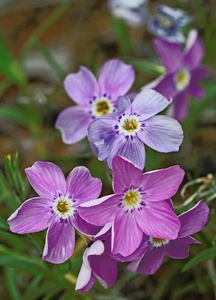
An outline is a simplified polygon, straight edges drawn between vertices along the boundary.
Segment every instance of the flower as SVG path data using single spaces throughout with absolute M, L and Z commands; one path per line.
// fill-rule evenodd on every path
M 159 54 L 160 58 L 166 69 L 166 74 L 161 77 L 146 87 L 146 89 L 150 87 L 159 92 L 166 97 L 173 97 L 171 116 L 180 121 L 184 119 L 187 116 L 189 107 L 188 98 L 189 94 L 196 98 L 201 99 L 203 98 L 205 94 L 204 89 L 198 86 L 199 81 L 207 76 L 208 68 L 205 66 L 199 65 L 204 55 L 204 46 L 195 29 L 190 31 L 186 47 L 184 50 L 178 44 L 165 41 L 159 38 L 154 40 L 154 44 Z
M 37 232 L 48 228 L 45 245 L 43 253 L 43 259 L 53 263 L 61 263 L 68 259 L 73 253 L 75 241 L 75 232 L 74 227 L 82 233 L 92 235 L 98 232 L 98 228 L 88 223 L 80 217 L 79 210 L 80 204 L 89 200 L 97 198 L 101 191 L 101 180 L 92 177 L 88 169 L 84 167 L 76 167 L 71 171 L 66 180 L 63 173 L 59 167 L 53 163 L 47 162 L 37 161 L 29 168 L 25 170 L 27 177 L 35 191 L 38 193 L 39 197 L 30 198 L 25 202 L 9 217 L 8 221 L 11 231 L 16 233 L 23 234 Z
M 171 206 L 167 202 L 176 192 L 184 176 L 184 171 L 179 166 L 175 166 L 165 169 L 144 173 L 131 162 L 117 155 L 113 161 L 113 186 L 114 194 L 81 204 L 80 211 L 81 217 L 90 223 L 100 226 L 107 226 L 111 228 L 111 248 L 112 254 L 120 254 L 123 256 L 128 256 L 138 248 L 142 241 L 143 233 L 152 236 L 156 236 L 163 239 L 176 239 L 180 227 L 180 223 Z
M 180 124 L 175 120 L 166 116 L 154 116 L 165 108 L 171 103 L 167 99 L 160 94 L 151 89 L 141 91 L 138 95 L 137 94 L 131 104 L 129 97 L 118 97 L 118 107 L 115 113 L 107 115 L 95 120 L 90 124 L 88 132 L 88 138 L 90 142 L 97 150 L 97 155 L 99 160 L 107 160 L 108 166 L 112 168 L 112 161 L 115 156 L 120 155 L 130 160 L 141 169 L 143 169 L 145 164 L 145 152 L 144 143 L 155 150 L 162 152 L 178 151 L 183 138 L 183 133 Z
M 124 20 L 128 25 L 136 27 L 137 26 L 141 26 L 146 23 L 149 15 L 147 8 L 147 6 L 148 0 L 109 0 L 108 2 L 108 6 L 111 13 L 116 17 Z
M 102 236 L 96 237 L 91 245 L 85 251 L 83 255 L 83 261 L 77 280 L 76 287 L 75 289 L 82 292 L 86 292 L 90 290 L 93 286 L 97 278 L 101 284 L 105 289 L 111 286 L 115 283 L 117 275 L 117 261 L 111 258 L 110 253 L 111 255 L 110 247 L 111 249 L 110 234 L 108 235 L 104 235 L 102 240 Z
M 188 16 L 183 10 L 169 7 L 164 5 L 161 5 L 157 7 L 157 14 L 151 17 L 148 23 L 148 28 L 151 33 L 155 35 L 163 38 L 171 42 L 183 43 L 185 40 L 184 36 L 181 31 L 182 27 L 189 23 L 191 21 L 191 17 Z
M 200 242 L 190 236 L 202 230 L 208 220 L 209 210 L 208 206 L 201 200 L 196 206 L 180 215 L 179 219 L 181 226 L 179 233 L 177 238 L 173 240 L 157 238 L 152 236 L 148 236 L 144 235 L 143 240 L 139 248 L 133 253 L 129 259 L 134 261 L 127 266 L 130 271 L 138 272 L 142 274 L 147 275 L 154 274 L 160 267 L 163 261 L 164 255 L 166 254 L 170 257 L 176 259 L 183 259 L 189 256 L 189 246 L 192 244 L 197 244 Z M 133 259 L 136 257 L 136 260 Z
M 87 68 L 81 66 L 79 72 L 75 74 L 69 74 L 64 81 L 64 87 L 69 97 L 75 101 L 78 105 L 67 108 L 62 111 L 57 118 L 55 125 L 55 127 L 61 131 L 63 141 L 67 144 L 72 144 L 81 140 L 87 136 L 87 130 L 90 124 L 94 119 L 102 116 L 108 113 L 112 113 L 115 109 L 117 97 L 126 94 L 132 85 L 134 80 L 134 71 L 131 65 L 127 65 L 117 59 L 112 59 L 103 64 L 99 71 L 98 81 L 94 76 Z

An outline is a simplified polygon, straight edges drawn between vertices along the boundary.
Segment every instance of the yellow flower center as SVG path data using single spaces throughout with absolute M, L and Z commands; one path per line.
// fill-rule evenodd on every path
M 100 101 L 102 102 L 98 102 L 96 105 L 96 108 L 98 115 L 102 116 L 103 115 L 108 113 L 110 109 L 107 102 L 105 101 Z
M 60 200 L 57 205 L 57 207 L 56 207 L 59 212 L 63 214 L 64 214 L 70 210 L 70 204 L 68 202 L 64 201 L 62 201 Z
M 136 191 L 130 191 L 126 193 L 123 202 L 124 200 L 124 203 L 128 206 L 134 206 L 132 205 L 137 204 L 139 197 L 139 193 Z
M 163 27 L 167 28 L 171 27 L 172 23 L 170 19 L 164 16 L 160 15 L 158 17 L 159 22 Z
M 190 81 L 190 76 L 189 72 L 185 69 L 180 70 L 177 74 L 176 74 L 174 79 L 176 86 L 177 89 L 181 91 L 185 89 L 189 83 Z
M 134 132 L 138 127 L 137 121 L 134 119 L 128 120 L 130 119 L 126 119 L 124 122 L 123 128 L 130 133 Z
M 114 107 L 111 101 L 106 97 L 96 98 L 92 103 L 92 113 L 94 117 L 100 117 L 108 113 L 112 113 L 114 111 Z
M 169 243 L 169 240 L 165 239 L 150 237 L 149 239 L 152 245 L 157 248 L 162 247 L 160 246 L 165 245 Z

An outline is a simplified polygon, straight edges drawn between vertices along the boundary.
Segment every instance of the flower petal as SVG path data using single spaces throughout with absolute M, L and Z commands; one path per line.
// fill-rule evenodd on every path
M 175 97 L 178 93 L 178 91 L 175 85 L 174 78 L 174 74 L 172 73 L 168 74 L 167 74 L 161 77 L 161 80 L 156 81 L 152 82 L 151 85 L 153 89 L 161 94 L 168 99 Z M 155 85 L 152 84 L 155 82 Z
M 183 259 L 189 256 L 189 248 L 190 244 L 193 244 L 200 243 L 194 239 L 190 237 L 185 237 L 183 238 L 177 238 L 176 240 L 170 241 L 170 243 L 166 245 L 165 246 L 164 248 L 167 255 L 172 258 L 177 259 Z
M 148 202 L 146 201 L 144 205 L 142 210 L 136 212 L 136 219 L 139 226 L 142 231 L 147 235 L 155 238 L 159 238 L 172 240 L 177 238 L 180 227 L 180 222 L 178 218 L 173 211 L 170 206 L 166 201 L 162 201 L 155 203 Z
M 161 61 L 165 67 L 168 72 L 170 73 L 174 72 L 180 68 L 182 61 L 183 56 L 183 52 L 181 46 L 175 43 L 169 42 L 166 41 L 160 38 L 157 38 L 153 40 L 153 44 L 155 47 L 160 57 Z
M 97 149 L 98 159 L 101 160 L 105 160 L 109 154 L 112 144 L 116 137 L 116 132 L 114 128 L 115 124 L 115 119 L 111 116 L 108 117 L 102 117 L 95 120 L 90 124 L 88 131 L 88 138 L 91 144 L 92 143 Z
M 143 127 L 143 131 L 138 132 L 138 137 L 146 144 L 151 148 L 157 151 L 165 153 L 169 152 L 178 151 L 183 139 L 183 132 L 180 124 L 176 120 L 166 116 L 158 115 L 145 121 L 145 127 Z
M 146 252 L 143 258 L 139 260 L 140 262 L 138 266 L 137 265 L 136 261 L 129 264 L 128 266 L 128 270 L 133 271 L 134 271 L 134 265 L 135 263 L 136 271 L 144 275 L 149 275 L 153 274 L 159 269 L 162 264 L 164 256 L 164 252 L 162 248 L 158 248 L 160 249 L 154 249 L 150 251 Z
M 117 97 L 125 95 L 132 85 L 134 81 L 135 77 L 134 71 L 131 65 L 128 65 L 117 59 L 112 59 L 103 64 L 103 65 L 100 70 L 98 78 L 98 82 L 100 89 L 101 95 L 105 94 L 109 96 L 111 96 L 112 99 L 117 100 Z
M 199 201 L 194 207 L 180 215 L 179 219 L 181 223 L 181 227 L 178 238 L 179 237 L 185 237 L 196 233 L 202 230 L 206 223 L 207 223 L 209 215 L 209 209 L 207 205 L 203 201 Z
M 137 95 L 136 96 L 132 103 L 133 112 L 135 112 L 141 115 L 140 119 L 144 120 L 149 118 L 161 111 L 165 109 L 170 103 L 168 100 L 159 93 L 151 89 L 144 89 Z
M 139 186 L 140 182 L 142 179 L 142 171 L 136 167 L 133 163 L 120 156 L 118 156 L 113 159 L 112 165 L 113 173 L 113 189 L 115 193 L 123 193 L 127 190 L 132 186 L 135 187 Z
M 49 228 L 47 232 L 46 240 L 44 249 L 43 254 L 43 259 L 50 262 L 55 264 L 59 264 L 64 262 L 70 258 L 73 253 L 74 249 L 75 241 L 75 231 L 73 225 L 70 220 L 62 222 L 59 218 L 56 218 L 52 223 Z
M 114 141 L 110 150 L 109 155 L 107 159 L 107 163 L 110 168 L 112 168 L 112 160 L 118 155 L 123 157 L 129 160 L 136 165 L 139 169 L 143 169 L 145 164 L 145 149 L 142 141 L 135 136 L 132 141 L 131 137 L 127 139 L 124 135 L 122 135 Z
M 79 72 L 74 74 L 70 74 L 65 78 L 64 82 L 64 86 L 65 90 L 70 98 L 74 100 L 77 104 L 82 106 L 84 107 L 92 100 L 94 96 L 98 98 L 98 85 L 96 80 L 93 74 L 86 68 L 82 66 L 81 66 Z
M 38 198 L 32 198 L 24 202 L 7 220 L 10 226 L 10 230 L 13 232 L 21 234 L 31 233 L 40 231 L 45 229 L 49 226 L 52 221 L 53 215 L 51 214 L 51 210 L 50 206 L 52 205 L 52 200 L 44 198 L 36 197 Z
M 65 194 L 66 190 L 66 183 L 64 175 L 61 169 L 56 165 L 50 162 L 48 162 L 38 161 L 34 163 L 32 167 L 26 168 L 25 171 L 29 181 L 33 188 L 41 197 L 52 198 L 60 193 L 61 194 Z
M 122 211 L 119 211 L 115 218 L 113 228 L 114 235 L 112 235 L 112 254 L 118 254 L 118 253 L 125 257 L 130 255 L 131 254 L 138 248 L 141 243 L 143 235 L 143 233 L 140 228 L 137 224 L 135 216 L 135 214 L 120 210 Z
M 192 69 L 198 66 L 200 63 L 203 57 L 205 52 L 203 43 L 201 39 L 199 38 L 197 30 L 191 30 L 189 33 L 189 34 L 186 47 L 184 51 L 184 64 L 188 66 L 191 70 Z
M 163 200 L 171 198 L 177 191 L 183 179 L 185 172 L 177 165 L 164 169 L 162 169 L 149 172 L 142 174 L 142 180 L 140 184 L 140 187 L 142 187 L 142 191 L 144 191 L 144 194 L 142 199 L 145 201 L 145 199 L 150 202 L 154 202 Z
M 75 199 L 77 204 L 80 204 L 89 200 L 97 199 L 101 192 L 102 187 L 102 183 L 100 179 L 92 177 L 90 171 L 85 167 L 81 166 L 79 167 L 75 167 L 70 173 L 67 178 L 67 193 L 74 199 Z
M 81 140 L 87 136 L 87 131 L 88 127 L 91 122 L 91 117 L 89 113 L 83 109 L 77 106 L 73 106 L 65 109 L 59 114 L 55 124 L 55 127 L 61 131 L 63 142 L 67 144 L 71 144 L 79 142 Z
M 173 102 L 172 115 L 176 120 L 181 121 L 185 119 L 187 117 L 189 109 L 189 102 L 188 97 L 187 90 L 180 93 L 174 98 Z
M 87 248 L 84 253 L 83 256 L 83 262 L 79 273 L 77 279 L 75 290 L 78 290 L 82 292 L 86 292 L 90 290 L 93 286 L 95 282 L 95 278 L 94 276 L 87 260 L 87 254 L 89 249 Z
M 78 214 L 73 218 L 72 222 L 74 226 L 78 231 L 82 233 L 90 236 L 94 236 L 100 231 L 101 227 L 96 226 L 87 222 L 83 219 L 81 218 L 79 214 Z
M 104 226 L 105 224 L 113 221 L 117 212 L 118 212 L 118 205 L 123 196 L 120 194 L 115 194 L 117 195 L 113 195 L 105 196 L 96 200 L 90 201 L 84 202 L 86 203 L 81 204 L 79 212 L 80 212 L 80 216 L 85 220 L 90 223 L 98 226 Z
M 101 284 L 106 288 L 110 287 L 111 286 L 115 283 L 117 275 L 117 262 L 110 257 L 105 253 L 104 245 L 102 241 L 98 240 L 96 240 L 89 249 L 88 254 L 88 258 L 89 264 L 94 274 Z

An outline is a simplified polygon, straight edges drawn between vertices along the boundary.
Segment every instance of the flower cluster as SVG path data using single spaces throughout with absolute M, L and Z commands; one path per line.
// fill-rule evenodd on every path
M 204 90 L 198 86 L 198 81 L 207 75 L 207 68 L 200 65 L 204 52 L 204 47 L 196 31 L 191 30 L 185 50 L 179 44 L 159 38 L 155 39 L 154 44 L 166 69 L 166 74 L 149 85 L 144 87 L 142 91 L 127 95 L 135 78 L 133 67 L 117 59 L 110 60 L 101 67 L 97 79 L 86 67 L 81 67 L 78 73 L 68 75 L 63 84 L 68 95 L 77 105 L 64 109 L 59 115 L 55 125 L 61 132 L 63 141 L 68 144 L 73 144 L 87 137 L 93 152 L 99 160 L 106 161 L 108 166 L 112 171 L 113 194 L 100 197 L 103 182 L 98 178 L 93 178 L 89 170 L 83 166 L 75 167 L 66 178 L 60 168 L 55 163 L 38 161 L 25 170 L 28 180 L 39 197 L 28 198 L 8 219 L 11 231 L 20 234 L 32 233 L 47 229 L 46 238 L 42 258 L 50 263 L 61 264 L 72 257 L 76 241 L 75 232 L 88 243 L 83 255 L 83 262 L 77 280 L 76 289 L 85 292 L 92 288 L 97 279 L 106 288 L 112 286 L 117 279 L 117 262 L 128 262 L 128 270 L 147 275 L 155 273 L 161 265 L 165 254 L 172 258 L 181 259 L 188 257 L 189 245 L 200 243 L 190 235 L 200 232 L 208 221 L 209 209 L 202 199 L 194 207 L 178 216 L 175 212 L 172 198 L 176 193 L 184 177 L 184 171 L 177 165 L 162 169 L 143 173 L 146 159 L 145 148 L 146 146 L 163 153 L 179 151 L 183 138 L 183 131 L 179 121 L 186 117 L 188 110 L 187 94 L 200 98 L 204 97 Z M 167 35 L 173 35 L 175 30 L 187 23 L 182 11 L 173 11 L 163 6 L 152 21 L 151 30 L 155 29 L 156 24 L 166 27 Z M 133 4 L 141 5 L 144 1 L 127 1 L 132 12 Z M 172 112 L 171 116 L 164 115 L 164 110 L 169 107 Z M 122 1 L 113 1 L 112 5 L 117 9 Z M 166 29 L 160 27 L 160 33 Z M 179 40 L 182 35 L 178 32 Z

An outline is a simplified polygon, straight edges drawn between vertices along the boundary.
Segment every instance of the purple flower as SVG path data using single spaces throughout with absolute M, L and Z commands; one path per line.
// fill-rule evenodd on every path
M 178 120 L 183 120 L 187 116 L 189 107 L 188 99 L 188 95 L 192 95 L 194 97 L 199 99 L 203 98 L 205 94 L 204 89 L 199 86 L 199 81 L 207 76 L 208 70 L 206 66 L 199 65 L 204 55 L 204 46 L 196 31 L 190 31 L 186 47 L 183 51 L 181 46 L 177 44 L 168 42 L 158 38 L 154 40 L 154 44 L 159 54 L 160 58 L 166 69 L 166 74 L 145 88 L 151 87 L 168 98 L 173 97 L 172 109 L 171 116 Z
M 129 97 L 118 97 L 118 107 L 116 112 L 102 117 L 93 121 L 89 127 L 88 136 L 90 142 L 97 150 L 97 155 L 99 160 L 106 160 L 110 168 L 112 167 L 112 161 L 115 156 L 120 155 L 128 159 L 138 166 L 142 170 L 145 164 L 145 152 L 144 143 L 148 146 L 160 152 L 165 152 L 178 151 L 183 139 L 183 133 L 180 124 L 175 120 L 166 116 L 159 115 L 157 116 L 154 115 L 166 108 L 171 103 L 164 97 L 153 90 L 148 90 L 146 89 L 137 94 L 131 104 Z
M 201 200 L 196 206 L 180 215 L 179 219 L 181 226 L 179 233 L 177 238 L 173 240 L 157 238 L 151 236 L 151 237 L 144 235 L 143 240 L 140 247 L 130 256 L 128 261 L 131 260 L 135 260 L 128 265 L 128 269 L 131 271 L 138 272 L 142 274 L 147 275 L 154 274 L 160 267 L 163 261 L 164 255 L 166 254 L 170 257 L 176 259 L 183 259 L 189 256 L 189 246 L 192 244 L 197 244 L 200 242 L 190 236 L 202 230 L 208 220 L 209 210 L 208 206 Z
M 164 5 L 161 5 L 157 7 L 157 14 L 151 17 L 148 23 L 148 28 L 151 33 L 163 38 L 171 42 L 175 42 L 180 43 L 184 42 L 185 40 L 184 36 L 181 31 L 182 27 L 189 23 L 191 21 L 191 17 L 187 16 L 185 12 L 182 10 L 174 8 L 169 7 Z
M 69 97 L 75 101 L 78 105 L 76 106 L 72 106 L 63 110 L 58 117 L 55 125 L 61 132 L 63 141 L 67 144 L 72 144 L 81 140 L 87 136 L 87 130 L 91 122 L 96 118 L 103 116 L 104 114 L 111 113 L 115 110 L 117 97 L 127 93 L 134 81 L 134 72 L 132 66 L 124 64 L 124 63 L 117 59 L 113 59 L 103 64 L 99 72 L 98 81 L 94 76 L 87 68 L 81 66 L 79 72 L 75 74 L 69 74 L 64 81 L 64 87 Z
M 106 236 L 106 238 L 104 234 L 104 236 L 99 238 L 95 238 L 93 243 L 85 251 L 83 255 L 83 263 L 80 270 L 77 280 L 76 286 L 76 290 L 78 290 L 82 292 L 86 292 L 90 290 L 93 286 L 97 278 L 101 284 L 105 289 L 111 286 L 115 283 L 117 275 L 117 261 L 111 258 L 110 253 L 111 255 L 111 248 L 110 235 Z
M 88 223 L 80 217 L 79 210 L 80 204 L 89 200 L 97 198 L 101 191 L 101 180 L 92 177 L 88 169 L 84 167 L 76 167 L 71 171 L 66 180 L 63 173 L 59 167 L 52 163 L 39 161 L 34 163 L 32 167 L 26 169 L 26 174 L 34 190 L 38 193 L 39 197 L 30 198 L 25 202 L 12 214 L 8 220 L 11 231 L 16 233 L 23 234 L 41 231 L 48 228 L 45 245 L 43 253 L 43 259 L 53 263 L 61 263 L 68 259 L 73 253 L 75 241 L 75 228 L 84 234 L 93 235 L 98 232 L 98 228 Z
M 147 8 L 147 6 L 148 0 L 109 0 L 108 2 L 108 6 L 110 10 L 110 11 L 114 16 L 123 20 L 129 25 L 136 27 L 137 26 L 141 26 L 146 23 L 149 15 Z
M 82 204 L 80 210 L 81 217 L 85 219 L 86 221 L 99 226 L 107 226 L 111 228 L 111 250 L 113 255 L 119 253 L 123 256 L 128 256 L 138 248 L 142 241 L 143 233 L 152 236 L 156 236 L 163 239 L 176 239 L 180 227 L 180 223 L 172 208 L 166 200 L 175 194 L 184 176 L 184 171 L 177 166 L 142 174 L 142 170 L 139 169 L 132 163 L 119 156 L 113 160 L 113 186 L 114 194 L 106 196 L 96 200 L 87 202 Z

